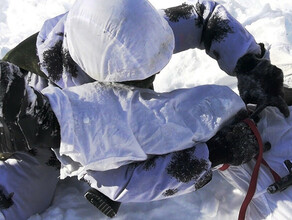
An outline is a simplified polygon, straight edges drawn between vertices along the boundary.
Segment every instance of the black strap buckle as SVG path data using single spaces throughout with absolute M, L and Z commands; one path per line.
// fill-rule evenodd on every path
M 289 174 L 283 177 L 278 181 L 274 183 L 267 188 L 268 193 L 273 194 L 280 191 L 280 192 L 284 190 L 290 186 L 292 185 L 292 164 L 290 160 L 285 160 L 284 163 L 289 172 Z

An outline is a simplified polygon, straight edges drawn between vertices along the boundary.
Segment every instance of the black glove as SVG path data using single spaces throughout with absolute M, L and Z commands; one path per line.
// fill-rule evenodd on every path
M 275 66 L 271 64 L 269 60 L 260 58 L 253 54 L 246 54 L 238 60 L 235 70 L 237 76 L 238 82 L 238 87 L 240 95 L 243 100 L 246 104 L 250 103 L 258 105 L 253 115 L 255 115 L 262 111 L 265 107 L 270 106 L 275 106 L 282 112 L 285 117 L 289 117 L 290 113 L 287 105 L 284 100 L 283 83 L 283 74 L 282 70 Z
M 211 139 L 207 141 L 207 145 L 209 150 L 209 158 L 212 163 L 212 167 L 222 164 L 228 164 L 236 166 L 246 163 L 252 159 L 258 154 L 259 150 L 259 146 L 256 137 L 250 127 L 246 123 L 241 120 L 247 118 L 247 111 L 241 111 L 235 117 L 234 121 L 229 125 L 224 127 L 219 131 Z M 271 146 L 268 142 L 264 146 L 264 151 L 270 150 Z
M 2 190 L 0 190 L 0 210 L 7 209 L 13 205 L 13 203 L 12 198 L 14 193 L 12 193 L 9 195 L 8 196 L 8 197 L 5 196 Z

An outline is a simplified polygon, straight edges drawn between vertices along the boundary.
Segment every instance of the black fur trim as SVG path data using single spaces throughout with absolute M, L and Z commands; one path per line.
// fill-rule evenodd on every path
M 228 34 L 233 33 L 234 33 L 233 28 L 234 27 L 229 26 L 229 20 L 221 18 L 218 12 L 214 12 L 214 13 L 207 22 L 205 27 L 204 28 L 202 38 L 206 51 L 209 52 L 213 42 L 215 42 L 214 41 L 219 43 L 224 40 L 224 39 Z
M 196 24 L 199 28 L 203 26 L 204 22 L 204 18 L 203 17 L 206 7 L 204 4 L 197 2 L 196 5 L 195 9 L 198 16 L 198 18 L 196 20 Z
M 196 180 L 202 172 L 203 171 L 208 169 L 208 164 L 206 160 L 202 159 L 198 159 L 194 156 L 195 148 L 194 146 L 193 148 L 181 151 L 174 153 L 174 154 L 167 168 L 167 173 L 179 181 L 185 183 L 187 183 L 193 180 Z
M 63 42 L 64 41 L 60 40 L 51 48 L 43 53 L 43 62 L 42 64 L 46 69 L 48 73 L 48 77 L 54 82 L 56 82 L 60 80 L 62 75 L 63 69 L 62 48 L 62 44 Z
M 143 167 L 142 167 L 145 171 L 149 171 L 154 168 L 156 167 L 156 159 L 158 159 L 158 156 L 155 156 L 151 158 L 146 160 L 147 161 L 143 162 Z
M 63 65 L 65 69 L 68 73 L 72 75 L 72 77 L 76 78 L 77 76 L 78 71 L 77 66 L 77 65 L 72 58 L 68 50 L 63 50 L 62 53 L 63 61 Z
M 60 170 L 61 168 L 61 164 L 59 160 L 57 158 L 54 152 L 52 150 L 51 152 L 51 156 L 50 158 L 46 163 L 47 166 L 55 167 L 57 169 L 55 170 Z
M 179 22 L 180 19 L 189 19 L 193 13 L 195 8 L 194 7 L 193 5 L 188 5 L 190 4 L 183 3 L 182 5 L 174 7 L 169 8 L 164 10 L 165 11 L 165 15 L 168 17 L 171 22 Z
M 177 189 L 170 189 L 166 190 L 163 194 L 164 197 L 169 197 L 175 195 L 177 193 L 178 193 L 179 190 Z

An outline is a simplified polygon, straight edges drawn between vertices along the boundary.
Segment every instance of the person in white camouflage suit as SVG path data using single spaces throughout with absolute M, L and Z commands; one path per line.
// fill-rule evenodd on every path
M 68 12 L 45 22 L 40 32 L 30 37 L 8 53 L 0 63 L 1 85 L 0 101 L 1 105 L 1 121 L 0 206 L 2 214 L 8 219 L 24 219 L 35 213 L 43 211 L 51 201 L 57 181 L 59 160 L 61 164 L 61 178 L 75 176 L 88 182 L 91 188 L 86 195 L 89 201 L 98 207 L 101 203 L 110 210 L 99 209 L 109 216 L 115 216 L 117 209 L 110 207 L 111 200 L 119 202 L 142 202 L 162 199 L 194 191 L 202 187 L 212 179 L 212 168 L 224 163 L 239 165 L 251 160 L 258 152 L 256 138 L 248 126 L 240 120 L 246 117 L 245 103 L 256 103 L 259 111 L 268 106 L 275 106 L 288 118 L 289 112 L 283 93 L 283 72 L 263 57 L 266 52 L 262 44 L 257 44 L 252 35 L 245 30 L 226 10 L 223 6 L 212 1 L 198 2 L 194 4 L 184 3 L 180 6 L 158 11 L 146 0 L 77 0 Z M 169 61 L 173 53 L 177 53 L 192 48 L 204 49 L 208 55 L 217 60 L 220 67 L 228 74 L 238 78 L 238 86 L 241 98 L 227 87 L 211 85 L 173 91 L 168 93 L 157 93 L 153 91 L 153 80 Z M 21 186 L 29 184 L 28 180 L 33 182 L 39 187 L 33 187 L 33 191 L 22 190 Z M 28 171 L 34 169 L 30 164 L 37 166 L 40 170 L 33 174 Z M 44 194 L 40 193 L 47 188 L 51 189 Z M 42 197 L 35 206 L 37 196 Z M 16 184 L 8 186 L 12 180 Z M 23 203 L 30 204 L 29 209 Z M 48 152 L 52 149 L 54 154 Z

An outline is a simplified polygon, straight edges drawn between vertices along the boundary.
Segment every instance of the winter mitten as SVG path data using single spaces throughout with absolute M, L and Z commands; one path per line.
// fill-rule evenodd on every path
M 7 209 L 13 205 L 12 196 L 13 198 L 13 193 L 12 193 L 7 196 L 6 197 L 4 193 L 1 189 L 0 191 L 0 210 Z
M 50 104 L 47 98 L 39 92 L 28 86 L 25 80 L 25 73 L 16 66 L 10 63 L 0 61 L 0 125 L 0 159 L 5 159 L 13 153 L 17 151 L 26 151 L 36 147 L 59 147 L 60 137 L 60 130 L 58 122 L 50 106 Z
M 259 146 L 256 137 L 250 127 L 243 121 L 245 113 L 241 111 L 236 117 L 235 121 L 230 125 L 224 127 L 216 133 L 217 134 L 207 141 L 207 145 L 209 150 L 209 158 L 212 163 L 212 167 L 222 164 L 228 164 L 236 166 L 246 163 L 252 159 L 258 154 L 259 150 Z M 270 146 L 268 142 L 264 147 L 264 151 L 269 150 Z
M 285 117 L 288 117 L 290 113 L 287 105 L 284 99 L 283 84 L 283 74 L 282 70 L 271 64 L 269 60 L 260 58 L 253 54 L 246 54 L 238 60 L 235 70 L 238 81 L 238 87 L 240 95 L 243 100 L 246 104 L 250 103 L 257 104 L 257 108 L 254 114 L 258 113 L 268 106 L 275 106 L 282 112 Z
M 292 104 L 292 88 L 286 87 L 284 87 L 284 98 L 288 106 L 291 106 Z

